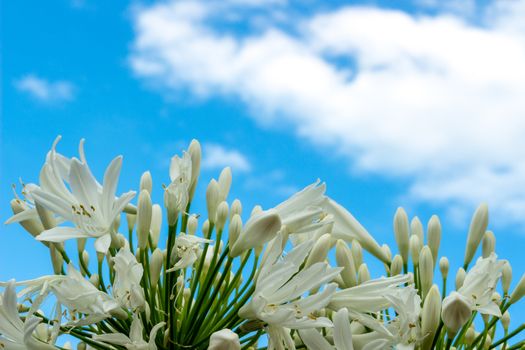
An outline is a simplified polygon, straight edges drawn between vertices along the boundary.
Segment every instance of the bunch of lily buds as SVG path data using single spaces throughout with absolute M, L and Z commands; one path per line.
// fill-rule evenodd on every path
M 228 197 L 232 180 L 231 168 L 225 168 L 218 178 L 210 181 L 206 190 L 207 213 L 193 213 L 191 208 L 200 171 L 201 147 L 195 139 L 182 155 L 171 158 L 168 186 L 154 186 L 149 171 L 143 174 L 138 192 L 116 193 L 123 157 L 117 157 L 109 164 L 101 181 L 96 179 L 89 168 L 81 140 L 78 157 L 69 158 L 57 152 L 58 137 L 45 159 L 37 184 L 24 184 L 22 198 L 16 195 L 11 204 L 14 214 L 6 223 L 18 223 L 49 251 L 54 273 L 30 280 L 0 282 L 0 349 L 71 349 L 73 344 L 79 349 L 128 349 L 132 350 L 181 349 L 235 350 L 244 349 L 378 350 L 389 349 L 524 349 L 525 324 L 509 330 L 511 307 L 525 295 L 525 279 L 523 275 L 510 291 L 512 275 L 510 263 L 495 256 L 495 235 L 488 228 L 488 208 L 482 204 L 474 214 L 468 234 L 463 265 L 454 276 L 449 276 L 449 260 L 439 255 L 442 231 L 438 217 L 432 216 L 425 230 L 417 217 L 410 221 L 402 207 L 396 212 L 393 224 L 398 253 L 394 255 L 386 244 L 381 246 L 348 211 L 325 194 L 326 184 L 317 181 L 273 208 L 263 209 L 258 205 L 246 214 L 239 200 L 230 201 Z M 364 250 L 386 267 L 383 275 L 373 279 L 363 257 Z M 163 193 L 163 203 L 152 203 L 153 190 Z M 481 244 L 481 256 L 473 262 Z

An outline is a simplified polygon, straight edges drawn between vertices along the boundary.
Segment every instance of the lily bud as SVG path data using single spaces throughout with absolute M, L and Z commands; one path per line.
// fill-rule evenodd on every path
M 77 241 L 77 249 L 78 253 L 82 253 L 85 249 L 86 244 L 87 240 L 86 238 L 78 238 Z
M 149 194 L 146 190 L 142 190 L 139 195 L 137 213 L 137 225 L 138 245 L 141 250 L 145 250 L 148 245 L 148 241 L 149 233 L 151 225 L 152 217 L 152 206 L 151 199 Z
M 267 242 L 274 238 L 281 227 L 281 220 L 274 208 L 255 215 L 251 217 L 244 226 L 242 232 L 230 251 L 230 256 L 234 257 L 238 256 L 247 250 L 254 248 Z
M 136 222 L 137 216 L 134 214 L 126 214 L 126 219 L 128 227 L 128 231 L 133 231 Z
M 202 226 L 202 231 L 203 235 L 205 238 L 209 238 L 210 232 L 210 223 L 208 219 L 206 220 L 205 220 Z
M 87 348 L 87 347 L 86 343 L 82 342 L 79 342 L 77 345 L 77 350 L 86 350 Z
M 456 290 L 459 290 L 463 285 L 466 275 L 466 273 L 464 269 L 460 267 L 457 272 L 455 282 Z
M 229 209 L 227 202 L 223 201 L 218 205 L 217 211 L 216 222 L 217 231 L 218 230 L 219 231 L 223 229 L 226 221 L 228 217 L 228 213 Z
M 369 280 L 370 280 L 370 273 L 366 263 L 362 263 L 364 264 L 361 264 L 358 270 L 358 284 L 361 284 Z
M 390 260 L 392 259 L 392 253 L 390 248 L 387 244 L 383 244 L 381 247 L 386 257 Z
M 230 216 L 232 217 L 236 214 L 241 215 L 242 213 L 242 204 L 240 200 L 239 199 L 235 199 L 232 203 L 230 212 Z
M 412 256 L 412 260 L 415 266 L 419 266 L 419 258 L 420 252 L 422 248 L 422 243 L 417 235 L 412 235 L 409 240 L 409 244 L 410 252 Z
M 509 301 L 510 304 L 513 304 L 520 300 L 525 294 L 525 274 L 524 274 L 519 281 L 511 295 Z
M 153 249 L 157 248 L 160 236 L 161 231 L 162 219 L 162 210 L 160 206 L 161 205 L 155 204 L 152 207 L 152 213 L 150 231 L 151 238 L 152 248 Z
M 439 262 L 439 266 L 443 279 L 446 279 L 448 275 L 449 269 L 449 261 L 447 257 L 442 257 Z
M 507 296 L 510 288 L 510 286 L 512 279 L 512 269 L 510 264 L 507 260 L 505 262 L 502 269 L 502 273 L 501 282 L 503 291 L 505 296 Z
M 321 236 L 315 243 L 307 259 L 305 264 L 305 268 L 306 268 L 316 263 L 321 262 L 325 260 L 330 249 L 332 245 L 332 241 L 331 234 L 328 233 Z
M 394 276 L 399 275 L 401 272 L 403 268 L 403 264 L 404 264 L 402 257 L 398 254 L 394 256 L 394 257 L 391 264 L 391 275 Z
M 22 227 L 34 237 L 35 237 L 42 233 L 45 229 L 39 219 L 34 218 L 32 219 L 23 220 L 19 222 Z M 20 213 L 28 209 L 24 202 L 17 199 L 14 199 L 10 202 L 12 210 L 15 215 Z M 43 244 L 49 245 L 49 243 L 42 241 Z
M 408 217 L 405 211 L 402 207 L 399 207 L 396 212 L 394 218 L 394 227 L 395 239 L 397 243 L 400 254 L 402 256 L 404 263 L 408 262 L 409 244 L 409 228 Z
M 201 144 L 195 139 L 191 141 L 191 142 L 188 148 L 188 153 L 190 154 L 192 166 L 191 180 L 189 192 L 189 196 L 190 202 L 192 198 L 193 198 L 200 173 L 201 156 Z
M 150 263 L 150 277 L 151 285 L 152 287 L 156 287 L 158 283 L 160 278 L 160 274 L 163 266 L 164 260 L 164 255 L 162 251 L 158 248 L 156 248 L 153 252 L 151 256 Z
M 215 223 L 217 208 L 220 201 L 219 190 L 219 186 L 216 180 L 212 179 L 208 185 L 206 192 L 206 199 L 208 215 L 209 222 Z
M 232 247 L 236 242 L 242 230 L 242 219 L 240 215 L 235 213 L 231 219 L 228 229 L 229 239 L 229 246 Z
M 410 225 L 410 229 L 411 235 L 416 235 L 420 241 L 420 242 L 424 242 L 424 237 L 423 226 L 419 218 L 416 216 L 411 220 Z
M 489 350 L 492 343 L 492 338 L 489 333 L 488 335 L 487 333 L 485 340 L 485 342 L 483 344 L 483 349 L 485 350 Z
M 347 245 L 343 240 L 338 240 L 336 244 L 336 261 L 338 266 L 343 267 L 343 269 L 341 272 L 341 276 L 345 286 L 347 288 L 353 287 L 357 285 L 357 274 L 354 261 L 352 255 L 351 251 Z
M 140 191 L 145 190 L 151 195 L 152 191 L 152 180 L 151 173 L 148 171 L 147 171 L 143 173 L 140 180 Z
M 238 334 L 228 329 L 223 329 L 213 333 L 210 337 L 209 345 L 207 350 L 240 350 L 241 346 Z
M 441 224 L 439 219 L 437 215 L 433 215 L 429 221 L 427 227 L 427 244 L 432 252 L 434 267 L 437 261 L 441 238 L 441 231 L 442 233 Z
M 353 240 L 351 244 L 351 248 L 352 256 L 354 259 L 355 266 L 360 266 L 363 262 L 363 256 L 361 244 L 356 240 Z
M 251 217 L 262 212 L 263 210 L 261 206 L 259 205 L 255 205 L 252 210 L 250 216 Z
M 53 270 L 56 275 L 60 275 L 62 270 L 63 264 L 63 258 L 62 256 L 56 247 L 54 243 L 49 247 L 50 249 L 51 258 L 52 262 Z
M 501 321 L 503 328 L 507 332 L 510 324 L 510 315 L 508 311 L 504 311 L 506 312 L 502 315 Z
M 84 250 L 82 253 L 82 259 L 85 267 L 89 266 L 89 254 L 88 252 Z M 80 270 L 84 272 L 84 274 L 87 274 L 87 271 L 83 271 L 85 270 L 83 269 Z
M 225 167 L 221 172 L 218 180 L 220 201 L 226 201 L 228 195 L 230 190 L 232 181 L 232 177 L 231 168 L 229 167 Z
M 425 298 L 432 285 L 433 281 L 433 259 L 431 251 L 428 246 L 424 246 L 421 251 L 419 259 L 419 265 L 421 285 L 421 289 L 423 300 Z
M 445 326 L 447 330 L 451 336 L 456 334 L 470 318 L 472 312 L 471 310 L 469 301 L 465 297 L 458 293 L 453 291 L 452 293 L 443 300 L 442 307 L 442 319 Z
M 484 203 L 479 206 L 475 212 L 471 221 L 468 235 L 464 261 L 464 266 L 468 266 L 474 256 L 488 225 L 488 205 Z
M 476 335 L 475 330 L 473 327 L 469 327 L 469 328 L 465 334 L 465 341 L 466 345 L 471 345 L 475 339 Z
M 434 284 L 430 289 L 424 301 L 422 310 L 421 325 L 421 331 L 423 336 L 424 336 L 421 350 L 431 350 L 432 342 L 440 322 L 441 302 L 441 298 L 438 287 Z
M 482 245 L 482 254 L 483 258 L 486 258 L 490 256 L 495 250 L 496 239 L 492 231 L 486 231 L 484 235 L 483 234 Z
M 198 220 L 196 216 L 195 215 L 191 215 L 188 217 L 187 228 L 187 234 L 189 235 L 193 235 L 196 233 L 198 225 Z

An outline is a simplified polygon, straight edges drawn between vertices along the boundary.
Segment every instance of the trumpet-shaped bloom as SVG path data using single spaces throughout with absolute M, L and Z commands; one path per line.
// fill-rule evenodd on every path
M 192 235 L 180 234 L 175 240 L 175 244 L 173 248 L 174 254 L 170 255 L 176 260 L 169 262 L 175 265 L 165 272 L 170 272 L 185 268 L 192 265 L 199 257 L 202 253 L 203 249 L 202 244 L 206 243 L 210 243 L 213 241 L 206 239 L 202 238 Z
M 143 337 L 144 326 L 136 313 L 135 315 L 134 313 L 129 336 L 121 333 L 114 333 L 95 335 L 93 339 L 111 344 L 124 346 L 129 350 L 157 350 L 155 339 L 158 332 L 165 324 L 164 322 L 160 322 L 153 327 L 149 335 L 149 341 L 145 341 Z
M 186 209 L 186 207 L 189 201 L 189 195 L 192 177 L 192 163 L 190 153 L 184 152 L 182 158 L 176 156 L 172 157 L 169 172 L 171 183 L 165 188 L 165 204 L 167 209 L 172 212 L 178 213 Z
M 316 289 L 322 285 L 333 280 L 340 272 L 341 268 L 330 268 L 327 263 L 316 263 L 305 269 L 300 270 L 301 265 L 312 248 L 313 242 L 306 242 L 296 247 L 280 260 L 282 245 L 282 234 L 278 234 L 276 241 L 272 244 L 269 252 L 260 269 L 252 299 L 240 309 L 239 315 L 244 318 L 261 320 L 267 324 L 267 330 L 270 338 L 269 349 L 295 349 L 289 333 L 289 329 L 299 329 L 332 326 L 331 321 L 324 317 L 314 317 L 313 312 L 326 306 L 329 302 L 336 289 L 336 284 L 328 284 L 324 290 L 306 297 L 302 297 L 306 292 Z
M 140 284 L 144 272 L 143 267 L 140 263 L 138 263 L 135 256 L 131 253 L 129 249 L 121 249 L 113 259 L 114 262 L 115 278 L 113 285 L 113 295 L 124 307 L 131 309 L 142 309 L 145 303 L 144 292 Z
M 0 348 L 7 350 L 44 350 L 55 349 L 55 347 L 36 338 L 33 334 L 40 323 L 41 319 L 30 314 L 26 315 L 25 321 L 22 321 L 19 315 L 17 305 L 17 299 L 14 281 L 10 281 L 7 285 L 5 290 L 0 299 Z
M 122 157 L 117 157 L 111 162 L 104 175 L 104 184 L 100 192 L 97 187 L 97 183 L 94 179 L 87 164 L 72 158 L 69 176 L 71 191 L 67 199 L 40 188 L 33 190 L 32 194 L 36 201 L 52 212 L 73 223 L 75 227 L 56 227 L 45 231 L 36 238 L 41 241 L 60 242 L 73 238 L 86 238 L 91 237 L 96 238 L 95 247 L 98 252 L 106 253 L 111 243 L 111 234 L 114 233 L 113 223 L 136 193 L 132 191 L 128 192 L 116 199 L 115 194 L 122 161 Z

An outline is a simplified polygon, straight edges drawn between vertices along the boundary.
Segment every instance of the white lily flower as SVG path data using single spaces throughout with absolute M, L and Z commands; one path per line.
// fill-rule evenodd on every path
M 129 350 L 157 350 L 155 339 L 158 332 L 165 324 L 164 322 L 160 322 L 153 327 L 149 335 L 149 341 L 145 341 L 143 337 L 143 332 L 144 328 L 142 323 L 137 314 L 134 313 L 129 336 L 119 333 L 113 333 L 97 335 L 93 336 L 95 340 L 116 345 L 120 345 L 125 347 Z
M 456 291 L 463 296 L 463 299 L 468 301 L 472 311 L 477 311 L 483 314 L 494 315 L 492 316 L 501 317 L 501 312 L 497 304 L 492 300 L 492 296 L 495 290 L 498 281 L 502 274 L 503 267 L 505 263 L 503 260 L 497 260 L 497 256 L 493 252 L 487 258 L 480 257 L 473 268 L 466 274 L 462 287 Z M 443 304 L 447 304 L 447 299 L 452 296 L 448 296 L 444 299 Z
M 144 272 L 143 267 L 141 264 L 137 262 L 135 255 L 128 249 L 121 249 L 113 259 L 115 274 L 115 279 L 113 285 L 113 296 L 125 307 L 129 309 L 142 309 L 145 304 L 145 299 L 144 292 L 140 284 Z
M 202 238 L 192 235 L 188 235 L 181 233 L 175 240 L 175 244 L 173 248 L 172 260 L 170 263 L 173 264 L 174 262 L 174 266 L 165 272 L 170 272 L 185 268 L 192 265 L 195 261 L 199 258 L 203 251 L 202 244 L 206 243 L 210 243 L 213 241 L 206 239 Z
M 411 282 L 413 278 L 411 274 L 399 275 L 392 277 L 385 278 L 385 277 L 367 281 L 357 286 L 338 291 L 334 294 L 329 306 L 337 310 L 346 307 L 351 311 L 360 312 L 375 312 L 383 310 L 391 306 L 391 300 L 386 296 L 393 295 L 397 290 L 397 286 L 406 283 Z
M 321 206 L 325 198 L 326 184 L 318 181 L 306 187 L 289 198 L 280 204 L 273 208 L 279 215 L 282 221 L 282 225 L 286 226 L 289 233 L 302 233 L 311 231 L 321 226 L 326 224 L 326 222 L 321 222 L 323 210 Z
M 306 242 L 296 247 L 280 260 L 282 245 L 282 234 L 278 234 L 274 243 L 269 245 L 269 251 L 260 269 L 252 299 L 240 309 L 239 314 L 244 319 L 257 319 L 267 323 L 267 331 L 270 337 L 269 349 L 282 349 L 286 348 L 295 349 L 289 333 L 289 329 L 298 329 L 322 327 L 330 327 L 332 324 L 330 320 L 324 317 L 313 317 L 313 312 L 325 307 L 329 302 L 336 289 L 336 283 L 327 285 L 323 291 L 301 298 L 305 293 L 333 280 L 340 272 L 341 268 L 330 268 L 328 264 L 323 262 L 314 264 L 307 268 L 299 271 L 303 262 L 313 246 L 313 241 Z
M 192 162 L 190 154 L 184 151 L 181 159 L 179 156 L 173 156 L 171 160 L 169 172 L 171 183 L 166 187 L 164 196 L 166 208 L 173 213 L 178 213 L 185 210 L 190 198 L 190 188 L 192 180 Z M 173 218 L 174 214 L 169 216 Z
M 41 241 L 60 242 L 73 238 L 86 238 L 91 237 L 96 238 L 95 247 L 98 252 L 106 253 L 111 243 L 111 234 L 115 233 L 113 223 L 136 193 L 132 191 L 126 193 L 119 198 L 115 198 L 115 193 L 123 157 L 117 157 L 109 165 L 104 176 L 104 185 L 101 192 L 97 189 L 97 183 L 94 179 L 87 164 L 81 162 L 75 158 L 72 159 L 69 176 L 71 191 L 67 199 L 40 188 L 33 190 L 32 194 L 35 200 L 52 212 L 67 220 L 74 223 L 76 227 L 56 227 L 45 231 L 36 238 Z
M 10 281 L 6 286 L 3 294 L 0 298 L 0 348 L 7 350 L 42 350 L 55 349 L 55 347 L 38 339 L 33 334 L 36 329 L 42 321 L 40 318 L 34 316 L 30 313 L 26 316 L 25 321 L 22 321 L 19 315 L 17 305 L 17 299 L 14 281 Z
M 42 297 L 52 293 L 56 298 L 59 304 L 67 307 L 70 315 L 70 320 L 69 325 L 84 325 L 98 322 L 114 314 L 119 312 L 121 307 L 120 303 L 109 295 L 99 290 L 87 280 L 70 264 L 67 269 L 67 275 L 56 275 L 44 276 L 33 280 L 18 282 L 17 285 L 22 285 L 27 287 L 19 293 L 22 295 L 29 295 L 38 293 Z M 78 314 L 83 314 L 84 316 L 78 320 Z
M 342 308 L 334 314 L 333 321 L 334 326 L 333 337 L 334 345 L 330 344 L 317 330 L 311 329 L 301 329 L 298 331 L 303 342 L 306 345 L 307 349 L 314 350 L 354 350 L 352 342 L 352 336 L 350 326 L 348 309 Z

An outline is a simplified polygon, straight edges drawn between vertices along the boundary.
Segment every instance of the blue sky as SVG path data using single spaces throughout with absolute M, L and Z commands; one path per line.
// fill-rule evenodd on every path
M 406 208 L 411 218 L 416 215 L 426 224 L 432 214 L 439 214 L 444 228 L 442 253 L 455 261 L 452 271 L 461 263 L 471 213 L 482 200 L 489 204 L 500 257 L 511 260 L 516 282 L 524 271 L 525 175 L 524 106 L 525 78 L 525 29 L 519 19 L 525 12 L 525 2 L 419 1 L 385 2 L 249 1 L 166 2 L 50 1 L 3 2 L 2 31 L 2 89 L 0 213 L 4 222 L 10 214 L 11 183 L 37 181 L 42 162 L 56 135 L 63 135 L 58 151 L 71 156 L 76 155 L 79 138 L 86 138 L 86 149 L 92 169 L 99 177 L 114 155 L 125 155 L 120 190 L 136 189 L 143 170 L 152 171 L 157 201 L 161 201 L 161 184 L 169 181 L 167 169 L 170 156 L 177 154 L 195 137 L 204 145 L 206 167 L 201 175 L 200 198 L 204 197 L 203 184 L 218 174 L 226 159 L 233 166 L 234 182 L 231 198 L 239 197 L 247 209 L 258 203 L 269 208 L 319 177 L 328 184 L 328 194 L 346 206 L 380 242 L 393 246 L 392 217 L 398 205 Z M 45 249 L 15 225 L 1 227 L 0 279 L 35 277 L 52 271 Z M 516 315 L 513 322 L 525 321 L 525 316 Z M 194 210 L 204 210 L 201 198 Z

